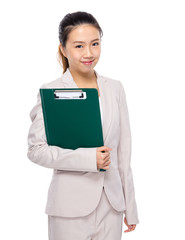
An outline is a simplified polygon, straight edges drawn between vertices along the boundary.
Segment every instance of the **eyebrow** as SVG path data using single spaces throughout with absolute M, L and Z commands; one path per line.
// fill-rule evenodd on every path
M 86 42 L 80 41 L 74 41 L 73 44 L 78 43 L 84 43 Z M 101 40 L 98 38 L 91 41 L 91 42 L 95 41 L 99 40 L 97 41 Z

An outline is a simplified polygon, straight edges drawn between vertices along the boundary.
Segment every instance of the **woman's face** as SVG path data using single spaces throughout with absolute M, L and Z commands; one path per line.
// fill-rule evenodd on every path
M 65 48 L 64 49 L 61 45 L 61 50 L 65 57 L 68 59 L 70 72 L 71 71 L 81 73 L 87 73 L 91 72 L 97 63 L 99 59 L 101 51 L 101 42 L 99 30 L 93 26 L 89 24 L 84 24 L 77 27 L 70 32 L 67 39 Z

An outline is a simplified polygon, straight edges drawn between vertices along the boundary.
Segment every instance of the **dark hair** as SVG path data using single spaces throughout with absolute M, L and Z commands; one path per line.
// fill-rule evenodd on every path
M 103 32 L 97 21 L 91 14 L 86 12 L 78 11 L 79 12 L 68 13 L 62 20 L 59 25 L 59 39 L 60 43 L 58 49 L 59 62 L 61 62 L 60 59 L 62 59 L 63 73 L 66 71 L 69 66 L 68 60 L 62 53 L 60 49 L 61 44 L 64 48 L 66 46 L 66 42 L 68 38 L 69 33 L 76 27 L 83 24 L 90 24 L 97 28 L 98 29 L 100 33 L 100 37 L 104 36 L 103 35 Z

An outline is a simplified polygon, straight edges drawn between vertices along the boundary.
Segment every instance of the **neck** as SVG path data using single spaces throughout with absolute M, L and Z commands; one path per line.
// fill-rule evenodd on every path
M 91 71 L 87 73 L 83 73 L 79 72 L 81 73 L 72 70 L 69 68 L 70 71 L 73 78 L 76 83 L 76 84 L 83 85 L 81 84 L 89 85 L 87 84 L 92 84 L 96 83 L 97 78 L 94 70 Z

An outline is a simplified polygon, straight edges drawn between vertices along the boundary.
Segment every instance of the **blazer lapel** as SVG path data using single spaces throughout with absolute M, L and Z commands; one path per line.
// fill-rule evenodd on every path
M 103 135 L 104 143 L 106 146 L 106 141 L 110 126 L 111 126 L 111 124 L 113 116 L 112 101 L 112 97 L 111 86 L 110 86 L 108 81 L 105 77 L 101 76 L 95 71 L 97 76 L 97 81 L 100 93 L 100 100 L 102 105 L 103 117 Z
M 112 105 L 112 96 L 111 87 L 109 84 L 109 83 L 106 78 L 100 75 L 95 71 L 97 77 L 97 81 L 100 93 L 100 98 L 102 106 L 103 116 L 103 127 L 102 125 L 103 131 L 103 137 L 104 143 L 106 146 L 106 141 L 110 126 L 111 126 L 113 112 Z M 61 78 L 65 88 L 78 88 L 78 87 L 75 82 L 68 68 L 66 72 L 63 74 L 62 78 Z

